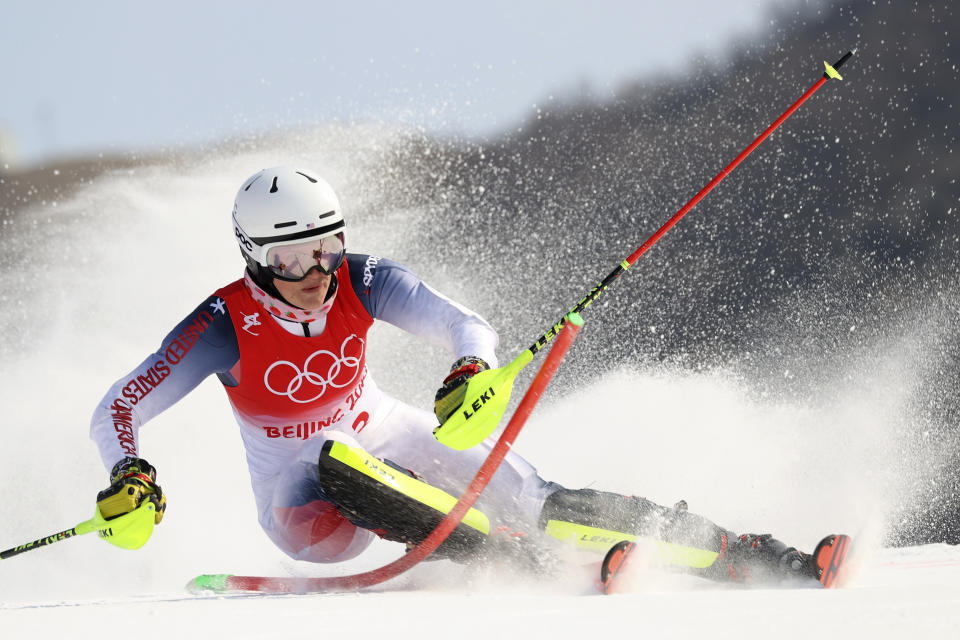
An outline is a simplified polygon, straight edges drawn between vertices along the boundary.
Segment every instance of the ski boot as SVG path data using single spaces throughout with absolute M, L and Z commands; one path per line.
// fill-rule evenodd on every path
M 812 555 L 801 552 L 772 537 L 772 534 L 743 534 L 728 544 L 715 563 L 716 570 L 720 572 L 725 571 L 730 581 L 748 584 L 757 584 L 778 583 L 799 580 L 818 580 L 819 572 Z

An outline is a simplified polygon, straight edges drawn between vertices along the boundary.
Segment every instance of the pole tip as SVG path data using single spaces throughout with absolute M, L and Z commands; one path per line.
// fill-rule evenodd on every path
M 196 577 L 187 584 L 187 590 L 193 593 L 200 593 L 209 592 L 220 593 L 227 590 L 227 579 L 231 577 L 231 574 L 204 574 Z
M 842 80 L 842 78 L 836 70 L 842 66 L 854 53 L 856 49 L 849 51 L 836 62 L 832 66 L 824 60 L 825 70 L 824 77 Z

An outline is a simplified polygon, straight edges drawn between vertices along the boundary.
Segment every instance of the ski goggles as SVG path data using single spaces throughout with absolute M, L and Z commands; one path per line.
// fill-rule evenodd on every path
M 343 232 L 317 239 L 308 239 L 298 242 L 267 247 L 265 258 L 266 267 L 274 277 L 287 281 L 298 281 L 304 279 L 310 271 L 317 269 L 325 274 L 331 274 L 342 265 L 345 255 L 344 237 Z

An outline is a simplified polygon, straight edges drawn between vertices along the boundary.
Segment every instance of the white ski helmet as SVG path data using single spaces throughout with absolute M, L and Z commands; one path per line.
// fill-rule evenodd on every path
M 245 181 L 236 195 L 233 210 L 234 234 L 255 280 L 264 287 L 275 277 L 285 280 L 300 280 L 315 267 L 325 273 L 332 273 L 342 264 L 345 254 L 343 231 L 345 224 L 337 196 L 328 183 L 311 171 L 286 166 L 280 166 L 262 170 Z

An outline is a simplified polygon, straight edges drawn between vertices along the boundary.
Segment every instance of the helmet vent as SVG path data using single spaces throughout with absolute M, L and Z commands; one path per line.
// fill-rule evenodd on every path
M 275 176 L 273 180 L 272 185 L 270 189 L 270 193 L 275 193 L 278 191 L 277 184 L 278 176 Z
M 296 225 L 298 223 L 295 221 L 288 221 L 290 222 L 276 223 L 274 226 L 275 229 L 278 229 Z
M 298 174 L 301 175 L 307 179 L 312 183 L 317 183 L 317 180 L 301 172 L 297 171 Z
M 248 183 L 244 189 L 244 191 L 248 191 L 252 186 L 261 176 L 257 175 Z

